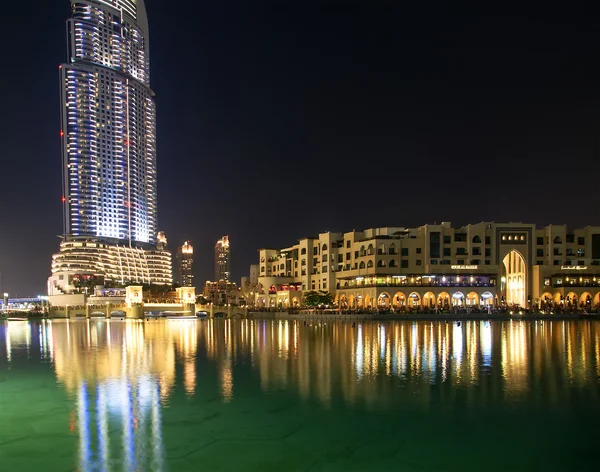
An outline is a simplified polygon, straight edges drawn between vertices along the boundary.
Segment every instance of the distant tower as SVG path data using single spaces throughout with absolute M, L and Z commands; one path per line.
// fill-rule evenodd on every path
M 223 280 L 228 281 L 230 280 L 230 244 L 228 236 L 224 236 L 219 240 L 218 240 L 215 246 L 215 281 Z
M 193 287 L 193 247 L 188 240 L 182 246 L 178 247 L 176 256 L 177 260 L 177 267 L 178 283 L 183 287 Z

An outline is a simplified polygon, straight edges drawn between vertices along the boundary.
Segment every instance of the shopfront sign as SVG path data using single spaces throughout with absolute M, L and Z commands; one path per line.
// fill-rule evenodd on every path
M 451 265 L 451 269 L 454 270 L 476 270 L 478 269 L 478 265 Z
M 575 270 L 573 271 L 587 270 L 588 267 L 586 266 L 561 266 L 561 270 Z

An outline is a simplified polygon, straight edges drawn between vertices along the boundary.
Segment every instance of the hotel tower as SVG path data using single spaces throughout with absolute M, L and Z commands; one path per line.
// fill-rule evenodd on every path
M 71 18 L 67 20 L 68 61 L 60 66 L 62 168 L 63 172 L 63 235 L 59 253 L 53 255 L 52 272 L 48 285 L 50 295 L 70 293 L 84 285 L 115 283 L 172 284 L 171 254 L 166 251 L 164 235 L 158 233 L 157 220 L 156 119 L 155 105 L 150 83 L 148 21 L 143 0 L 71 0 Z

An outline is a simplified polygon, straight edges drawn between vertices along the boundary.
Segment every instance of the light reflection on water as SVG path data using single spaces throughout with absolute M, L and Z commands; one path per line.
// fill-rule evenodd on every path
M 306 400 L 317 401 L 327 410 L 333 402 L 374 411 L 394 410 L 401 402 L 426 407 L 434 400 L 451 402 L 462 392 L 468 392 L 472 406 L 536 400 L 540 403 L 568 406 L 578 387 L 586 390 L 589 399 L 598 401 L 600 370 L 600 322 L 524 321 L 497 322 L 479 321 L 447 322 L 374 322 L 360 323 L 284 321 L 238 320 L 120 322 L 94 321 L 13 322 L 0 324 L 0 361 L 15 369 L 26 359 L 36 356 L 53 367 L 58 382 L 75 401 L 75 416 L 72 427 L 79 440 L 79 467 L 83 470 L 110 470 L 111 457 L 121 461 L 127 470 L 163 470 L 165 462 L 162 428 L 162 412 L 178 389 L 190 400 L 200 394 L 209 373 L 203 370 L 209 362 L 216 371 L 220 400 L 227 403 L 249 394 L 249 387 L 235 376 L 251 373 L 259 378 L 260 389 L 265 393 L 284 391 Z M 398 387 L 409 386 L 408 395 L 399 396 Z

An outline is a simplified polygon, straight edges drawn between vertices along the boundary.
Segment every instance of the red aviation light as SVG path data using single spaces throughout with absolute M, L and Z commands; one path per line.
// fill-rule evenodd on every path
M 66 201 L 66 200 L 65 196 L 62 196 L 62 202 L 65 203 Z
M 63 137 L 64 135 L 64 133 L 61 129 L 60 134 L 60 136 Z

